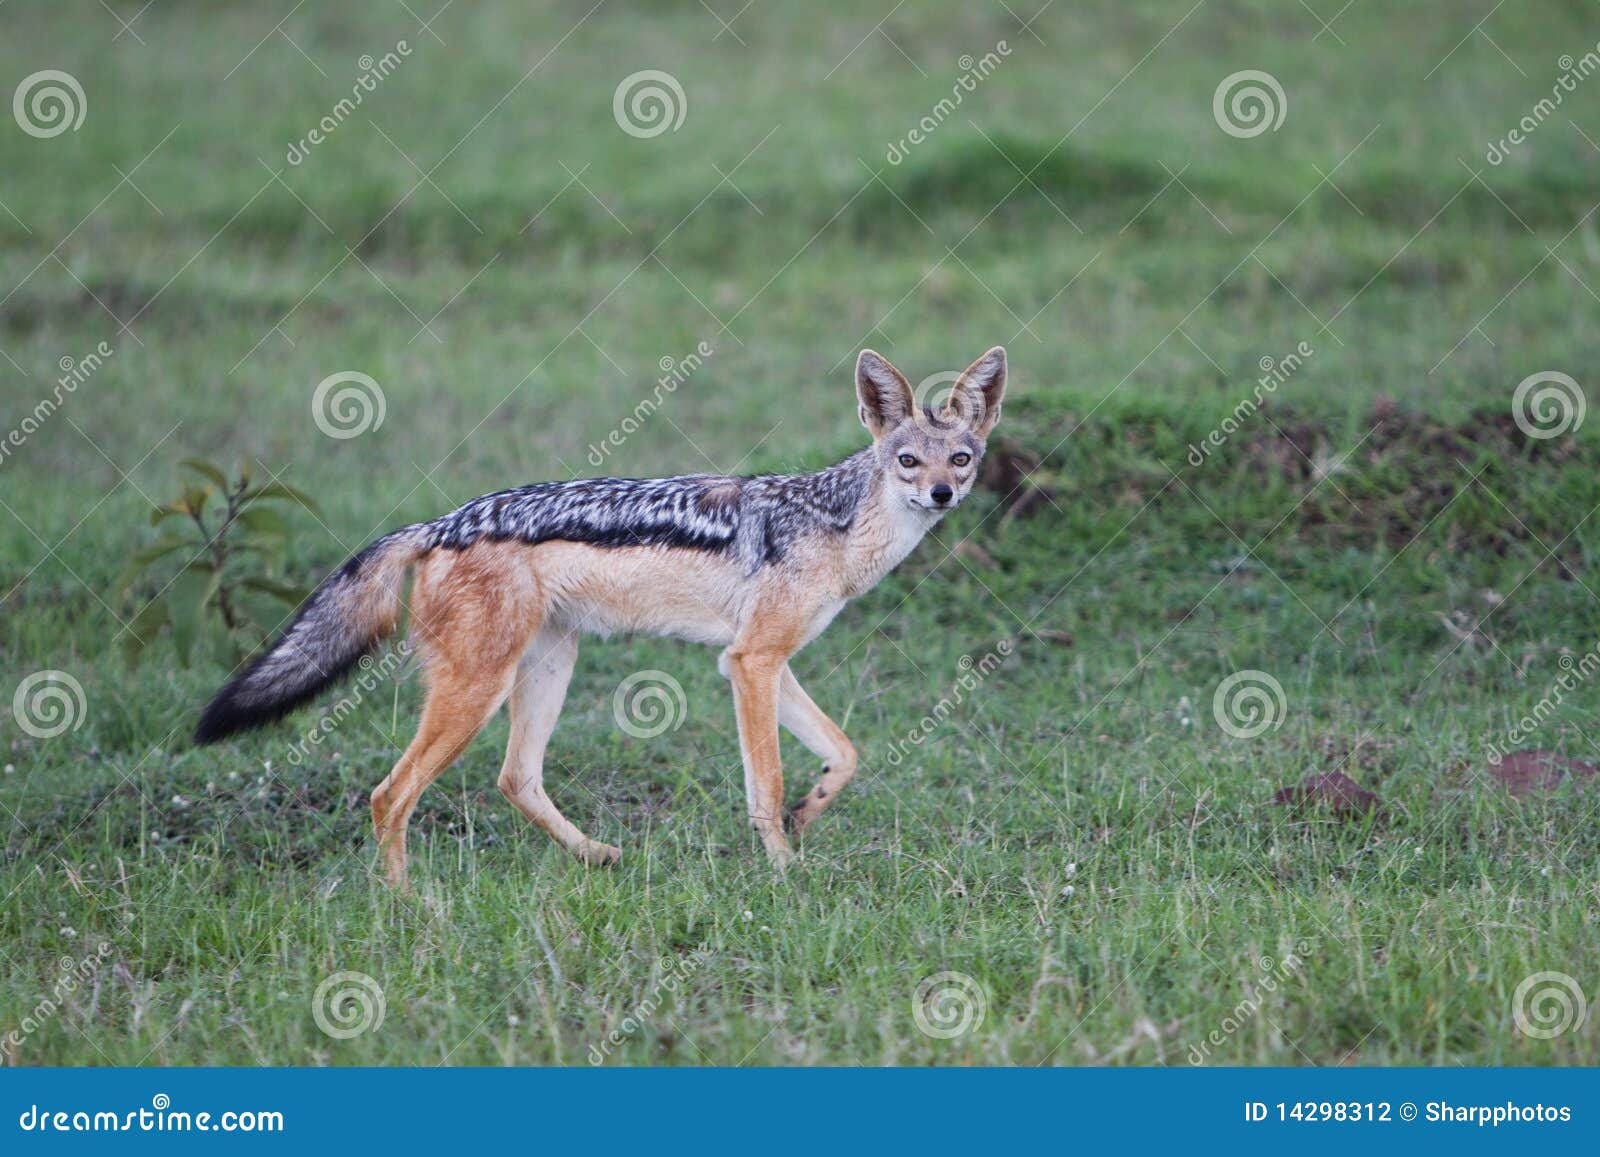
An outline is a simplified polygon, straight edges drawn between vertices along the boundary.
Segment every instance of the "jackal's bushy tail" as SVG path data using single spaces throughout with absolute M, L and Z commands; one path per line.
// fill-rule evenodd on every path
M 348 673 L 397 623 L 406 571 L 426 550 L 425 523 L 401 529 L 374 542 L 322 582 L 301 607 L 281 637 L 241 673 L 220 690 L 202 714 L 194 739 L 203 745 L 274 720 L 307 702 Z

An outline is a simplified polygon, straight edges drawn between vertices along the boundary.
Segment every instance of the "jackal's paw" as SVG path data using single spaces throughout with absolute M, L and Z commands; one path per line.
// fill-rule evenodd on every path
M 780 872 L 784 871 L 798 858 L 794 850 L 784 844 L 783 846 L 772 846 L 767 848 L 768 859 L 774 869 Z
M 785 825 L 790 834 L 799 834 L 822 812 L 822 803 L 813 793 L 801 799 L 790 808 L 785 817 Z
M 611 866 L 620 862 L 622 852 L 619 847 L 589 840 L 575 850 L 575 855 L 583 862 L 592 866 Z

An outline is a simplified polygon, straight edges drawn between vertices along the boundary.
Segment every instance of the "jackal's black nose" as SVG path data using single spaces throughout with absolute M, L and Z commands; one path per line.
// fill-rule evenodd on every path
M 944 505 L 950 502 L 954 493 L 952 487 L 944 483 L 939 483 L 931 487 L 930 496 L 937 505 Z

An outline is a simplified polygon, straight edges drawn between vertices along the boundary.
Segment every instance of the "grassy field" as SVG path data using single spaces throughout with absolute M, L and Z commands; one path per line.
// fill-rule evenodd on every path
M 1513 799 L 1484 760 L 1491 744 L 1596 758 L 1600 720 L 1585 658 L 1600 644 L 1600 422 L 1530 438 L 1512 396 L 1530 374 L 1566 373 L 1591 394 L 1600 347 L 1600 78 L 1576 75 L 1600 38 L 1600 9 L 1575 1 L 1476 8 L 1243 2 L 961 4 L 784 6 L 681 2 L 331 6 L 11 2 L 0 12 L 3 91 L 57 68 L 81 87 L 82 125 L 50 136 L 0 122 L 0 816 L 0 1054 L 8 1064 L 1594 1064 L 1600 1029 L 1559 1012 L 1576 990 L 1600 1002 L 1596 794 L 1582 779 Z M 711 652 L 653 639 L 586 642 L 549 763 L 551 795 L 590 834 L 625 849 L 614 870 L 581 867 L 523 821 L 496 791 L 503 715 L 425 797 L 413 829 L 415 896 L 392 895 L 375 876 L 365 799 L 409 738 L 420 691 L 412 673 L 379 681 L 306 759 L 290 756 L 326 707 L 213 749 L 188 743 L 198 709 L 230 669 L 209 646 L 185 667 L 164 630 L 129 664 L 119 639 L 177 570 L 158 565 L 118 592 L 127 559 L 159 538 L 147 514 L 177 495 L 183 458 L 239 459 L 316 497 L 321 513 L 293 513 L 282 580 L 310 584 L 378 533 L 504 486 L 557 476 L 814 469 L 861 445 L 849 365 L 870 344 L 917 377 L 962 366 L 991 344 L 1007 344 L 1014 376 L 983 490 L 795 661 L 796 674 L 861 749 L 857 784 L 807 833 L 802 862 L 777 879 L 747 829 L 731 703 Z M 684 690 L 674 729 L 640 740 L 616 724 L 613 691 L 635 671 L 669 671 Z M 384 420 L 352 438 L 328 437 L 312 414 L 317 383 L 351 371 L 382 389 Z M 1219 84 L 1242 69 L 1271 74 L 1282 124 L 1251 136 L 1213 106 Z M 642 69 L 671 74 L 680 126 L 624 132 L 613 94 Z M 1383 800 L 1361 814 L 1273 803 L 1279 788 L 1337 770 Z M 713 352 L 637 424 L 629 416 L 702 342 Z M 786 740 L 791 799 L 817 769 Z

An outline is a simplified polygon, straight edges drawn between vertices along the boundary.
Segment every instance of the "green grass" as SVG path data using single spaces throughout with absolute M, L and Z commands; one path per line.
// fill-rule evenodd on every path
M 586 1063 L 616 1030 L 610 1064 L 1595 1063 L 1592 1024 L 1543 1040 L 1516 1030 L 1513 994 L 1530 973 L 1564 971 L 1598 1001 L 1594 793 L 1573 787 L 1516 802 L 1487 780 L 1482 752 L 1600 638 L 1593 566 L 1600 474 L 1594 421 L 1557 440 L 1527 440 L 1510 421 L 1512 389 L 1531 373 L 1560 369 L 1594 393 L 1600 97 L 1583 85 L 1499 167 L 1482 157 L 1600 36 L 1593 5 L 1551 3 L 1482 13 L 1352 5 L 1326 34 L 1303 8 L 1261 3 L 1049 5 L 1027 32 L 1002 4 L 907 5 L 872 35 L 875 10 L 754 5 L 726 33 L 700 3 L 449 7 L 427 33 L 400 5 L 305 6 L 285 22 L 254 5 L 155 4 L 124 35 L 102 5 L 11 2 L 0 59 L 6 89 L 47 66 L 78 77 L 89 105 L 80 130 L 42 141 L 0 123 L 0 434 L 18 427 L 72 359 L 107 341 L 115 353 L 0 465 L 1 1035 L 24 1024 L 72 960 L 109 945 L 103 964 L 6 1057 L 20 1064 Z M 1014 373 L 996 456 L 1036 464 L 1024 513 L 1000 476 L 795 661 L 797 675 L 861 748 L 858 782 L 807 834 L 804 861 L 777 880 L 746 830 L 732 707 L 710 652 L 658 640 L 587 641 L 549 763 L 551 794 L 578 824 L 626 853 L 614 871 L 573 864 L 495 792 L 503 717 L 428 792 L 413 824 L 415 897 L 392 896 L 374 877 L 365 798 L 409 737 L 420 695 L 413 675 L 380 684 L 307 760 L 290 747 L 323 712 L 204 751 L 185 738 L 225 665 L 178 666 L 164 636 L 130 669 L 115 637 L 162 583 L 113 590 L 186 456 L 250 457 L 324 506 L 296 519 L 286 577 L 311 582 L 379 532 L 508 484 L 597 471 L 585 457 L 700 340 L 716 351 L 603 465 L 620 474 L 814 468 L 859 445 L 849 360 L 872 344 L 919 378 L 1006 342 Z M 1289 108 L 1279 131 L 1235 140 L 1211 116 L 1218 81 L 1250 67 L 1281 79 Z M 610 98 L 626 74 L 671 71 L 688 95 L 681 129 L 643 141 L 617 128 Z M 683 725 L 647 741 L 618 730 L 611 693 L 630 672 L 671 671 L 686 692 Z M 388 404 L 381 428 L 335 441 L 310 420 L 315 384 L 345 369 L 375 377 Z M 1284 691 L 1282 726 L 1246 740 L 1218 727 L 1212 695 L 1229 674 L 1268 671 Z M 1383 814 L 1349 822 L 1271 804 L 1278 788 L 1338 767 L 1384 798 Z M 11 716 L 21 680 L 53 668 L 84 687 L 79 727 L 41 740 Z M 335 1040 L 312 1017 L 318 985 L 351 970 L 382 985 L 383 1026 Z M 917 1029 L 918 982 L 942 971 L 968 975 L 987 1006 L 981 1024 L 948 1040 Z M 413 53 L 298 167 L 284 153 L 351 89 L 361 57 L 403 40 Z M 1001 38 L 1012 53 L 902 165 L 883 156 Z M 1300 341 L 1314 353 L 1199 467 L 1186 454 Z M 1570 695 L 1529 744 L 1594 759 L 1600 720 L 1589 688 Z M 1015 652 L 971 689 L 963 665 L 1004 641 Z M 959 703 L 920 745 L 904 736 L 959 687 Z M 787 742 L 791 799 L 816 768 Z

